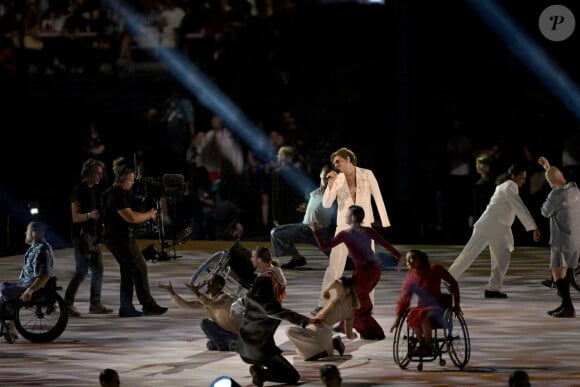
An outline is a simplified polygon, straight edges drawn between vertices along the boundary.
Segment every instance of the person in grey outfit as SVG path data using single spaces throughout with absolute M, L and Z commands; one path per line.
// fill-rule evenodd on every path
M 575 182 L 568 182 L 559 169 L 551 165 L 545 157 L 539 157 L 538 162 L 545 170 L 545 177 L 552 190 L 548 195 L 541 208 L 541 213 L 544 217 L 549 218 L 550 228 L 550 266 L 556 286 L 562 299 L 561 305 L 547 313 L 554 317 L 575 317 L 575 311 L 570 294 L 570 280 L 566 277 L 568 269 L 576 269 L 580 253 L 580 191 Z

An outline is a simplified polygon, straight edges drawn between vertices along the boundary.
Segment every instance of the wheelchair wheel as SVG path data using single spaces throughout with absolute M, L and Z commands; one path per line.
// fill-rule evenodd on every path
M 406 326 L 407 318 L 407 314 L 405 314 L 400 320 L 399 324 L 396 329 L 394 334 L 393 347 L 393 357 L 396 364 L 402 369 L 406 369 L 409 363 L 410 363 L 409 352 L 410 345 L 409 341 L 410 337 L 408 330 Z
M 445 331 L 447 342 L 449 355 L 454 365 L 461 369 L 465 367 L 469 361 L 470 357 L 470 340 L 468 328 L 463 316 L 454 312 L 448 308 L 445 313 L 446 324 Z
M 215 253 L 200 265 L 200 266 L 191 277 L 191 283 L 199 288 L 203 292 L 208 280 L 212 275 L 219 274 L 224 278 L 225 282 L 224 290 L 236 298 L 241 297 L 245 294 L 247 290 L 236 278 L 230 265 L 230 255 L 228 251 L 220 251 Z
M 200 265 L 200 266 L 194 273 L 191 278 L 190 282 L 195 286 L 201 289 L 206 285 L 209 277 L 214 274 L 221 274 L 222 270 L 227 269 L 229 259 L 226 251 L 220 251 L 215 253 Z
M 68 323 L 68 314 L 65 302 L 59 294 L 55 293 L 53 297 L 27 303 L 18 302 L 15 307 L 14 314 L 14 319 L 15 327 L 22 337 L 32 342 L 39 343 L 51 342 L 60 336 L 66 328 Z

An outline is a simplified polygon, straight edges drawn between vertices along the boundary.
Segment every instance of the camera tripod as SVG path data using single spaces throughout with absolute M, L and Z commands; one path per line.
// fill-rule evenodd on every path
M 173 204 L 173 219 L 176 219 L 175 195 L 170 194 L 156 201 L 156 208 L 158 213 L 157 226 L 158 237 L 161 247 L 161 251 L 157 253 L 156 259 L 162 261 L 172 259 L 181 258 L 177 254 L 175 246 L 185 243 L 186 239 L 192 234 L 192 228 L 189 226 L 185 228 L 178 233 L 173 232 L 172 239 L 172 243 L 169 243 L 166 236 L 166 212 L 162 205 L 162 201 L 165 197 L 167 204 L 167 211 Z M 167 250 L 172 248 L 173 252 L 168 254 Z
M 192 227 L 187 227 L 176 233 L 175 223 L 172 226 L 172 244 L 167 240 L 166 231 L 166 217 L 172 207 L 172 218 L 174 222 L 177 218 L 177 210 L 176 201 L 177 195 L 185 193 L 184 175 L 172 174 L 165 174 L 160 182 L 150 182 L 148 189 L 150 193 L 155 192 L 154 199 L 155 207 L 157 210 L 157 217 L 154 222 L 161 248 L 158 252 L 154 245 L 149 246 L 142 252 L 146 260 L 160 261 L 179 258 L 176 251 L 175 246 L 183 244 L 187 238 L 192 234 Z M 167 250 L 173 248 L 173 253 L 168 253 Z

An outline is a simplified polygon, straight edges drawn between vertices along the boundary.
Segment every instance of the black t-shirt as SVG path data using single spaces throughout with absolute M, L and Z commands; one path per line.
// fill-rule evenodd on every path
M 127 222 L 116 211 L 127 208 L 131 208 L 130 201 L 131 203 L 130 193 L 120 187 L 113 186 L 108 188 L 103 195 L 103 213 L 104 219 L 105 239 L 110 240 L 116 239 L 115 240 L 131 238 L 133 237 L 133 229 L 131 224 Z
M 101 206 L 100 199 L 101 192 L 97 184 L 90 188 L 85 182 L 81 181 L 73 187 L 70 197 L 70 202 L 78 202 L 80 206 L 80 212 L 85 214 L 96 209 L 99 210 Z M 78 223 L 72 223 L 71 231 L 73 236 L 78 236 L 84 233 L 96 234 L 97 230 L 97 220 L 93 219 L 88 219 L 84 222 Z

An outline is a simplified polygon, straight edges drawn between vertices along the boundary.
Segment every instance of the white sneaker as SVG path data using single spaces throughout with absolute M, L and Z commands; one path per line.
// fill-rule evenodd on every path
M 14 343 L 17 338 L 19 337 L 18 332 L 13 321 L 7 321 L 5 322 L 7 329 L 7 330 L 5 334 L 5 340 L 9 343 Z

